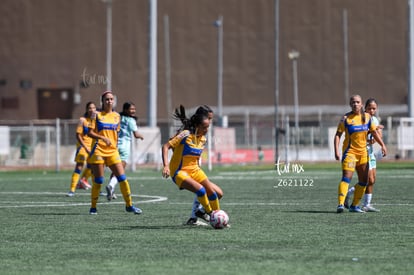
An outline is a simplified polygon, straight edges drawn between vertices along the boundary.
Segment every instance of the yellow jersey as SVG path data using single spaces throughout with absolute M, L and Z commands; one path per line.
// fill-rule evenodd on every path
M 92 150 L 91 154 L 94 154 L 98 156 L 107 157 L 113 155 L 117 150 L 117 145 L 118 133 L 120 129 L 120 117 L 119 113 L 115 112 L 107 113 L 103 111 L 97 113 L 92 119 L 89 128 L 93 128 L 96 133 L 109 139 L 112 143 L 108 146 L 102 139 L 94 139 L 92 145 Z
M 77 134 L 80 134 L 84 142 L 85 146 L 89 149 L 91 148 L 92 140 L 92 138 L 88 136 L 89 128 L 90 123 L 91 125 L 91 118 L 89 118 L 81 117 L 77 126 L 76 131 Z M 81 145 L 78 140 L 76 147 L 80 149 Z
M 171 158 L 169 167 L 172 174 L 175 174 L 178 170 L 182 170 L 191 171 L 195 169 L 199 169 L 199 160 L 205 146 L 206 142 L 206 136 L 197 137 L 196 135 L 192 134 L 188 130 L 184 130 L 178 134 L 169 141 L 170 146 L 173 148 L 173 154 Z
M 376 131 L 377 125 L 371 119 L 370 115 L 364 112 L 365 119 L 365 123 L 363 123 L 361 114 L 347 113 L 341 120 L 337 128 L 337 132 L 341 133 L 345 132 L 345 137 L 342 150 L 343 151 L 343 155 L 347 153 L 351 153 L 359 155 L 366 154 L 367 152 L 367 140 L 368 132 Z

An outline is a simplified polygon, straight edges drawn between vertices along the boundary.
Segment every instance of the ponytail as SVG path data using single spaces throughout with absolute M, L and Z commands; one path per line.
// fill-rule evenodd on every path
M 366 117 L 365 112 L 363 107 L 361 107 L 360 111 L 361 117 L 362 115 L 362 121 L 364 125 L 366 121 Z
M 178 130 L 177 132 L 180 132 L 184 130 L 188 130 L 192 133 L 194 133 L 197 126 L 199 126 L 205 118 L 208 118 L 208 112 L 201 111 L 197 112 L 190 117 L 192 118 L 188 118 L 186 115 L 185 109 L 183 105 L 180 105 L 180 107 L 175 109 L 173 116 L 174 119 L 177 120 L 181 121 L 182 125 Z

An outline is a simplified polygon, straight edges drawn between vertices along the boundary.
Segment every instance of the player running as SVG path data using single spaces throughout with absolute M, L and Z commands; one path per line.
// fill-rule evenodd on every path
M 210 181 L 199 165 L 199 160 L 206 142 L 206 135 L 210 125 L 210 120 L 206 114 L 202 114 L 196 113 L 188 119 L 185 114 L 184 106 L 180 106 L 180 110 L 176 110 L 175 114 L 175 118 L 183 123 L 183 130 L 162 146 L 162 153 L 163 167 L 162 174 L 166 179 L 170 176 L 175 184 L 181 189 L 186 189 L 196 194 L 198 200 L 207 214 L 220 209 L 219 199 L 223 194 L 222 189 Z M 168 152 L 171 148 L 173 152 L 170 163 L 168 159 Z

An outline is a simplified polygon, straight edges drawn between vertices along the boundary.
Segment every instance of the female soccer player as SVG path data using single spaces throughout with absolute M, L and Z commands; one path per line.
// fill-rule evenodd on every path
M 197 195 L 196 195 L 194 199 L 191 213 L 190 217 L 186 223 L 188 225 L 205 225 L 204 223 L 202 224 L 198 222 L 198 218 L 200 218 L 204 220 L 205 221 L 209 222 L 209 217 L 205 212 L 205 211 L 198 200 Z M 198 114 L 202 114 L 207 116 L 210 121 L 210 126 L 212 122 L 214 114 L 211 108 L 207 105 L 203 105 L 199 107 L 198 107 L 195 113 Z M 220 192 L 220 190 L 216 190 L 217 193 L 220 199 L 222 195 Z M 179 119 L 177 116 L 176 117 Z
M 362 210 L 366 212 L 379 212 L 379 210 L 373 207 L 371 204 L 373 189 L 376 179 L 376 158 L 374 150 L 374 146 L 375 140 L 372 135 L 373 134 L 368 134 L 367 146 L 369 157 L 369 161 L 368 184 L 363 197 Z M 378 107 L 377 101 L 373 98 L 369 98 L 365 104 L 365 111 L 371 115 L 371 119 L 377 126 L 377 132 L 382 139 L 382 130 L 384 126 L 380 124 L 379 120 L 376 116 L 376 114 Z M 355 187 L 351 187 L 348 192 L 345 201 L 345 208 L 349 208 L 348 203 L 349 197 L 354 193 Z
M 183 130 L 163 145 L 162 150 L 163 169 L 162 172 L 163 177 L 167 178 L 170 176 L 175 184 L 181 189 L 186 189 L 196 194 L 199 201 L 207 214 L 220 209 L 219 198 L 223 193 L 220 187 L 210 181 L 199 165 L 199 160 L 206 142 L 206 135 L 210 124 L 210 120 L 206 114 L 195 113 L 189 120 L 186 116 L 184 107 L 181 106 L 180 111 L 176 110 L 175 114 L 175 118 L 183 123 Z M 168 152 L 171 148 L 173 152 L 170 163 L 168 159 Z
M 97 214 L 97 210 L 96 206 L 98 201 L 101 187 L 104 181 L 104 171 L 105 165 L 108 166 L 116 177 L 120 185 L 120 189 L 126 204 L 126 211 L 136 214 L 141 214 L 142 210 L 133 205 L 130 188 L 119 154 L 117 146 L 118 131 L 120 130 L 120 123 L 121 119 L 119 114 L 113 110 L 114 97 L 112 91 L 106 91 L 101 95 L 102 111 L 97 113 L 93 118 L 89 127 L 89 134 L 93 139 L 92 148 L 89 161 L 90 162 L 94 177 L 91 194 L 91 203 L 90 214 Z
M 130 155 L 131 149 L 131 144 L 132 134 L 135 138 L 143 140 L 145 138 L 138 132 L 137 121 L 137 117 L 135 116 L 136 110 L 135 104 L 131 102 L 125 102 L 123 105 L 123 109 L 121 113 L 121 126 L 120 131 L 118 135 L 118 142 L 117 144 L 123 167 L 125 169 Z M 110 182 L 106 187 L 107 194 L 107 198 L 109 201 L 116 198 L 114 191 L 116 186 L 118 182 L 116 178 L 112 174 L 110 178 Z
M 76 150 L 75 161 L 76 163 L 74 171 L 72 174 L 72 178 L 70 188 L 70 190 L 67 195 L 69 197 L 73 197 L 75 194 L 75 190 L 77 186 L 83 189 L 88 189 L 91 187 L 87 180 L 91 175 L 90 165 L 88 163 L 82 174 L 82 179 L 80 174 L 87 160 L 91 148 L 92 138 L 88 136 L 88 125 L 90 124 L 92 115 L 96 112 L 96 106 L 94 102 L 88 102 L 86 105 L 86 111 L 80 119 L 76 129 L 77 148 Z
M 350 106 L 352 111 L 344 115 L 338 125 L 334 139 L 335 159 L 340 160 L 339 144 L 341 136 L 345 131 L 345 137 L 342 150 L 342 178 L 338 188 L 338 202 L 337 213 L 342 213 L 344 210 L 344 203 L 348 188 L 349 183 L 351 182 L 354 171 L 356 170 L 358 175 L 358 182 L 355 188 L 353 202 L 349 208 L 349 212 L 364 213 L 364 211 L 360 209 L 358 205 L 365 191 L 368 180 L 368 154 L 366 142 L 369 131 L 381 147 L 383 157 L 388 153 L 386 147 L 378 133 L 376 132 L 377 126 L 371 119 L 371 116 L 363 111 L 361 95 L 353 95 L 350 99 Z

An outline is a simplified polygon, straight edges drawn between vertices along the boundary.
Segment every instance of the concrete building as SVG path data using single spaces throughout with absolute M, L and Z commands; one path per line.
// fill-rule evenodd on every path
M 287 54 L 292 48 L 300 52 L 298 65 L 299 105 L 316 113 L 329 107 L 340 114 L 347 106 L 347 95 L 359 92 L 364 98 L 373 97 L 378 99 L 383 111 L 393 115 L 407 115 L 408 65 L 408 6 L 406 0 L 362 0 L 358 1 L 336 0 L 280 0 L 279 43 L 279 104 L 288 112 L 292 111 L 293 99 L 292 63 Z M 83 112 L 86 101 L 99 102 L 100 95 L 106 88 L 106 5 L 103 0 L 3 0 L 0 6 L 0 120 L 22 120 L 60 117 L 64 119 L 78 118 Z M 171 108 L 182 104 L 191 108 L 204 103 L 217 107 L 218 28 L 213 23 L 223 15 L 223 105 L 225 110 L 272 110 L 275 100 L 275 0 L 158 0 L 157 39 L 158 44 L 157 79 L 158 88 L 156 113 L 159 125 L 168 120 L 166 88 L 166 49 L 164 17 L 169 17 L 169 43 L 171 78 Z M 149 0 L 112 0 L 112 87 L 120 106 L 125 101 L 133 101 L 136 105 L 142 126 L 148 121 L 149 37 Z M 347 32 L 347 48 L 343 43 Z M 346 28 L 343 22 L 346 14 Z M 348 57 L 346 67 L 345 53 Z

